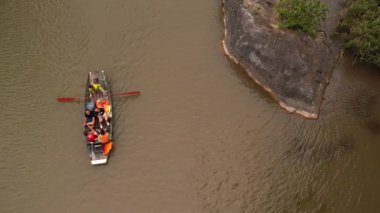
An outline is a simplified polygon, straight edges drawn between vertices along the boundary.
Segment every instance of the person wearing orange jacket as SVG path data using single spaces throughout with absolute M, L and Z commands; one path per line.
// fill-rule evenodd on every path
M 98 140 L 104 144 L 105 143 L 111 142 L 110 141 L 110 137 L 109 133 L 103 130 L 103 129 L 99 132 L 101 133 L 98 135 Z

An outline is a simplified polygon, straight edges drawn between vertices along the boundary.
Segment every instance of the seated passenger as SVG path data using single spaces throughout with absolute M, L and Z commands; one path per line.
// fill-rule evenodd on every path
M 89 110 L 87 109 L 86 108 L 85 115 L 83 122 L 83 126 L 84 126 L 88 125 L 87 126 L 90 130 L 94 131 L 93 127 L 95 122 L 95 114 Z
M 89 90 L 91 96 L 96 95 L 94 94 L 98 94 L 98 92 L 102 92 L 103 95 L 106 95 L 106 91 L 103 88 L 99 82 L 100 81 L 96 78 L 95 80 L 94 78 L 94 83 L 90 83 L 89 88 L 90 92 Z
M 104 112 L 106 111 L 102 108 L 98 108 L 96 107 L 94 111 L 95 117 L 96 115 L 99 121 L 100 127 L 102 130 L 103 128 L 102 124 L 103 120 L 103 118 L 106 122 L 108 127 L 109 125 L 107 113 Z
M 90 131 L 86 130 L 88 131 L 84 131 L 84 135 L 85 135 L 87 140 L 90 142 L 95 142 L 98 136 L 98 134 L 94 131 Z
M 110 137 L 108 132 L 107 132 L 102 129 L 98 137 L 98 140 L 103 143 L 108 143 L 110 141 Z
M 93 100 L 92 99 L 86 103 L 86 109 L 90 110 L 91 111 L 94 109 L 95 105 Z

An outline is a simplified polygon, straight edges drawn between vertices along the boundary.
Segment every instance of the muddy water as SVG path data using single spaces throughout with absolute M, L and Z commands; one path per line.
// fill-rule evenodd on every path
M 221 45 L 223 27 L 220 1 L 125 1 L 109 0 L 73 1 L 1 0 L 0 5 L 0 80 L 2 114 L 1 123 L 2 145 L 0 149 L 0 212 L 269 212 L 377 212 L 380 193 L 380 85 L 380 75 L 373 70 L 352 66 L 351 59 L 347 57 L 336 68 L 322 105 L 320 119 L 313 121 L 286 113 L 237 66 L 224 56 Z M 81 123 L 82 103 L 57 103 L 54 98 L 68 96 L 79 97 L 83 95 L 87 72 L 96 69 L 105 69 L 115 93 L 140 89 L 144 94 L 136 98 L 115 98 L 116 147 L 107 166 L 91 167 L 83 142 Z

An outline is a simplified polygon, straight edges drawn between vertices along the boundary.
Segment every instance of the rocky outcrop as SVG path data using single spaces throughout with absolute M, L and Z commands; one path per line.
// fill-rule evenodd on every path
M 334 31 L 332 30 L 323 32 L 315 39 L 304 34 L 278 28 L 276 16 L 273 9 L 276 0 L 224 0 L 225 28 L 225 37 L 223 43 L 226 54 L 231 57 L 234 61 L 244 67 L 250 76 L 279 102 L 280 106 L 291 112 L 297 113 L 309 118 L 316 119 L 319 113 L 319 109 L 323 99 L 324 90 L 328 83 L 333 69 L 334 59 L 338 52 L 331 48 L 332 44 L 329 33 Z M 334 24 L 326 24 L 322 26 L 327 29 L 332 28 Z M 332 21 L 330 15 L 328 21 L 336 24 L 337 22 Z

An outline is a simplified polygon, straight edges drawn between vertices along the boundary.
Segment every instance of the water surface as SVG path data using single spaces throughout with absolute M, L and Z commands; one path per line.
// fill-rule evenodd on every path
M 1 133 L 3 137 L 0 153 L 0 212 L 249 212 L 377 212 L 380 193 L 380 97 L 380 73 L 352 65 L 352 60 L 347 57 L 336 67 L 321 108 L 320 118 L 314 121 L 286 113 L 237 66 L 224 55 L 221 44 L 223 27 L 220 1 L 153 1 L 87 0 L 74 1 L 0 0 L 0 89 L 3 95 L 0 101 L 3 111 Z M 116 146 L 107 166 L 92 167 L 86 154 L 81 125 L 83 110 L 82 103 L 57 103 L 54 98 L 68 96 L 83 97 L 87 72 L 100 69 L 105 70 L 114 92 L 140 90 L 144 94 L 136 98 L 114 98 Z

